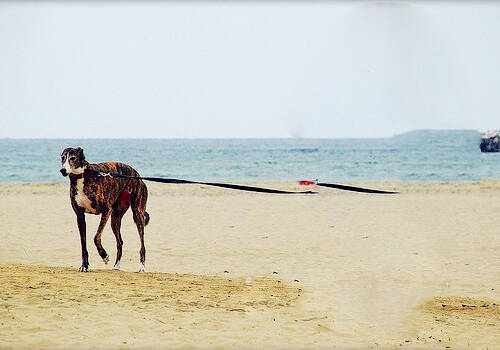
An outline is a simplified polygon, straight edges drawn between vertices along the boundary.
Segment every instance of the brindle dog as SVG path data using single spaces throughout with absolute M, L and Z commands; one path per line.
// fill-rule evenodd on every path
M 100 173 L 112 172 L 132 176 L 139 176 L 138 172 L 126 164 L 115 162 L 108 162 L 96 164 L 87 163 L 82 148 L 65 148 L 61 155 L 62 168 L 60 171 L 63 176 L 70 176 L 70 196 L 73 209 L 76 213 L 82 248 L 82 265 L 78 271 L 89 272 L 88 252 L 86 246 L 86 230 L 85 213 L 101 215 L 101 219 L 94 240 L 99 254 L 107 265 L 109 256 L 101 244 L 101 235 L 110 215 L 112 230 L 115 236 L 117 245 L 117 254 L 114 268 L 119 270 L 123 241 L 120 233 L 121 221 L 123 216 L 130 206 L 132 206 L 133 218 L 138 230 L 141 244 L 140 253 L 140 272 L 145 270 L 145 262 L 144 227 L 149 223 L 149 215 L 146 211 L 146 205 L 148 193 L 147 188 L 142 180 L 132 179 L 117 179 L 100 175 Z

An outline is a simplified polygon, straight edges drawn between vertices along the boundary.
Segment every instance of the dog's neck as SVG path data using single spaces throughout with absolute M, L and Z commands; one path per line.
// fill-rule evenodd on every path
M 71 184 L 76 184 L 78 179 L 82 179 L 85 177 L 91 177 L 98 176 L 101 174 L 98 170 L 94 168 L 95 164 L 89 163 L 85 160 L 84 163 L 82 167 L 72 170 L 76 172 L 73 172 L 68 174 Z
M 84 174 L 82 171 L 81 173 L 77 174 L 70 173 L 69 175 L 70 179 L 75 180 L 83 178 Z
M 83 166 L 79 168 L 74 170 L 75 171 L 73 174 L 73 172 L 69 174 L 69 177 L 71 181 L 71 183 L 76 183 L 76 180 L 81 179 L 84 177 L 84 174 L 87 168 L 88 163 L 86 162 L 85 161 Z

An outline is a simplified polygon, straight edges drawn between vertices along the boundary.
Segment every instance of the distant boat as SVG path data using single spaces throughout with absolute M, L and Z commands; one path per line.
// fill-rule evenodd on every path
M 480 146 L 481 152 L 500 152 L 500 131 L 498 130 L 496 131 L 489 131 L 481 134 L 481 141 Z

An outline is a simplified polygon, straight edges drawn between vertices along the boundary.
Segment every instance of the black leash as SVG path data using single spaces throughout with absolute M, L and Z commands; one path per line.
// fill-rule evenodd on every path
M 115 173 L 101 173 L 100 176 L 109 176 L 113 178 L 139 179 L 144 180 L 163 183 L 184 184 L 198 184 L 218 187 L 234 189 L 238 190 L 256 192 L 278 194 L 316 194 L 316 192 L 310 191 L 287 191 L 279 190 L 257 187 L 241 185 L 219 183 L 201 182 L 178 179 L 169 178 L 147 177 L 132 176 Z
M 168 178 L 148 177 L 132 176 L 110 172 L 108 173 L 99 173 L 99 176 L 108 176 L 114 178 L 138 179 L 162 183 L 181 184 L 198 184 L 233 189 L 254 192 L 278 194 L 315 194 L 318 192 L 308 191 L 287 191 L 264 188 L 251 186 L 230 184 L 221 183 L 201 182 L 178 179 Z M 399 192 L 385 191 L 338 184 L 318 183 L 315 185 L 343 190 L 365 193 L 384 194 L 396 194 Z

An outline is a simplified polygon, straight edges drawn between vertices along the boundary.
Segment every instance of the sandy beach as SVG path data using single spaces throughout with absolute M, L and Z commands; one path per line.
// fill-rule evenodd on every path
M 317 195 L 273 195 L 241 192 L 196 185 L 165 185 L 148 183 L 150 224 L 146 229 L 147 273 L 138 273 L 139 239 L 129 210 L 123 221 L 124 254 L 120 271 L 111 270 L 116 253 L 114 237 L 108 224 L 103 234 L 103 244 L 111 256 L 111 264 L 105 265 L 98 255 L 92 241 L 100 217 L 87 215 L 88 244 L 91 273 L 79 273 L 81 250 L 76 220 L 70 204 L 67 184 L 0 185 L 0 348 L 267 348 L 494 349 L 500 346 L 500 181 L 482 181 L 477 183 L 409 184 L 389 182 L 358 184 L 374 188 L 401 191 L 399 195 L 371 195 L 320 188 Z M 300 188 L 294 183 L 258 183 L 262 186 L 291 190 Z

